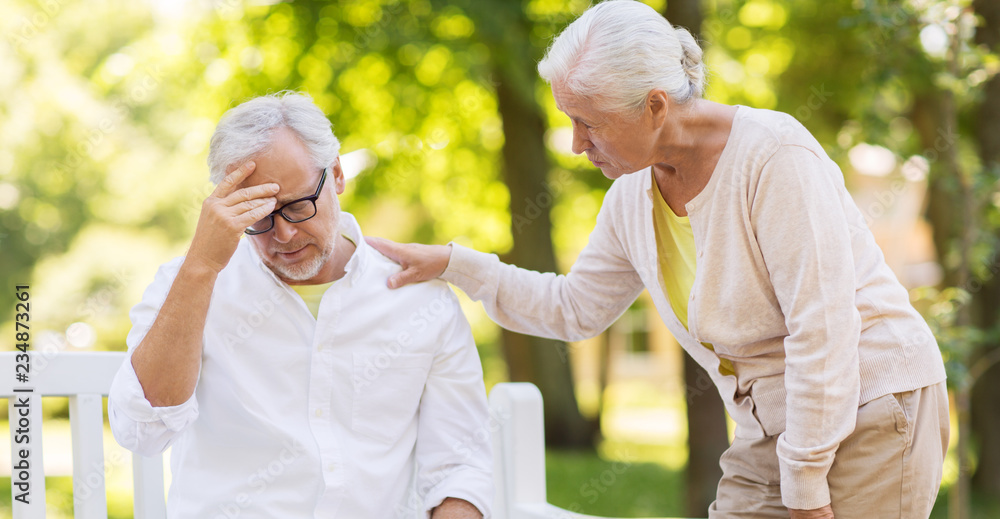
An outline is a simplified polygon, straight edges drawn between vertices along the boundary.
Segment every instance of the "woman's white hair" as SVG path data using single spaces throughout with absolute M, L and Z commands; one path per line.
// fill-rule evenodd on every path
M 538 66 L 539 75 L 550 84 L 560 84 L 573 94 L 594 99 L 602 109 L 617 113 L 634 114 L 642 108 L 650 91 L 662 88 L 675 102 L 684 103 L 704 93 L 705 67 L 702 61 L 702 50 L 687 29 L 672 26 L 663 16 L 647 5 L 633 0 L 608 0 L 591 7 L 559 34 Z
M 271 144 L 275 130 L 285 127 L 294 132 L 306 146 L 317 168 L 326 168 L 338 157 L 340 144 L 332 131 L 332 125 L 323 112 L 316 106 L 308 95 L 291 91 L 283 91 L 253 99 L 228 110 L 221 118 L 210 141 L 208 160 L 211 181 L 216 185 L 224 178 L 229 168 L 242 163 L 267 149 Z

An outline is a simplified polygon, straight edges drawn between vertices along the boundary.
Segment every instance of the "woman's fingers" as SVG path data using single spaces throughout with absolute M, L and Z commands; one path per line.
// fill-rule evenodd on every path
M 389 288 L 393 289 L 401 287 L 411 283 L 422 281 L 424 280 L 418 277 L 419 274 L 417 270 L 412 267 L 392 275 L 388 278 L 387 285 Z
M 412 283 L 425 281 L 433 279 L 441 275 L 447 267 L 450 256 L 450 247 L 438 245 L 408 244 L 401 244 L 380 238 L 366 237 L 367 243 L 390 259 L 400 264 L 403 270 L 389 277 L 387 284 L 390 288 L 397 288 Z
M 397 252 L 400 244 L 383 238 L 366 236 L 365 239 L 368 244 L 390 259 L 404 266 L 402 259 Z

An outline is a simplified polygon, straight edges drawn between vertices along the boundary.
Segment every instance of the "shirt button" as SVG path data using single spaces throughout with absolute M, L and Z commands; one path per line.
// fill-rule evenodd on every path
M 317 417 L 321 417 L 322 415 L 322 409 L 316 409 L 315 412 L 315 416 Z
M 335 465 L 333 464 L 329 464 L 327 467 L 327 471 L 329 472 L 333 472 L 335 469 Z

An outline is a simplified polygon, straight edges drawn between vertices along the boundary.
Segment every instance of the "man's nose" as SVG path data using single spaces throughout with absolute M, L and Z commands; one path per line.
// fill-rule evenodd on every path
M 289 243 L 297 231 L 295 225 L 287 221 L 280 215 L 274 215 L 274 225 L 272 231 L 274 240 L 280 243 Z

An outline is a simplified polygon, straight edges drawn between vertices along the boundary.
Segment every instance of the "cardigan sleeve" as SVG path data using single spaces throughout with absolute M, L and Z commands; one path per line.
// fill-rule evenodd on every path
M 843 201 L 847 195 L 839 168 L 802 145 L 783 145 L 768 161 L 761 170 L 751 204 L 751 221 L 788 333 L 783 342 L 785 356 L 786 428 L 777 441 L 782 499 L 785 506 L 796 509 L 814 509 L 830 504 L 830 493 L 826 478 L 840 443 L 854 431 L 860 391 L 858 354 L 861 320 L 855 305 L 855 277 L 852 244 Z
M 626 255 L 619 236 L 615 231 L 613 219 L 617 206 L 613 189 L 607 195 L 587 244 L 568 274 L 541 273 L 502 263 L 496 255 L 478 252 L 453 243 L 449 265 L 441 278 L 457 286 L 473 299 L 482 302 L 489 316 L 500 325 L 514 331 L 543 337 L 572 341 L 594 337 L 609 327 L 637 297 L 643 288 L 640 277 Z

